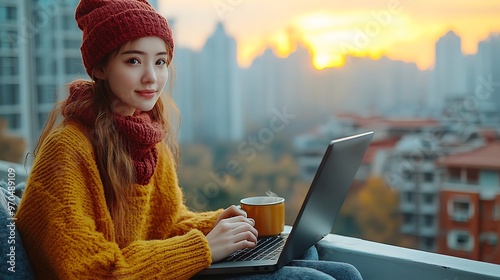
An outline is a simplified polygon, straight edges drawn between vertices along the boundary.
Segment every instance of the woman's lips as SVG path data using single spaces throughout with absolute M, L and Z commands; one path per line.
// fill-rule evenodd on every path
M 154 90 L 136 90 L 135 92 L 145 98 L 149 98 L 148 99 L 155 97 L 156 93 L 156 91 Z

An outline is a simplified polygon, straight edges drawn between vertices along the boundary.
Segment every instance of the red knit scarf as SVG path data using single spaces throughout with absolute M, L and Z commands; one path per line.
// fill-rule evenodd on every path
M 119 132 L 115 137 L 121 137 L 130 152 L 135 174 L 136 183 L 143 185 L 148 184 L 154 173 L 158 160 L 158 152 L 155 146 L 165 137 L 165 131 L 162 125 L 156 122 L 153 122 L 149 113 L 136 111 L 133 116 L 122 116 L 118 114 L 114 114 L 114 118 L 116 127 Z M 70 94 L 65 104 L 71 102 L 89 100 L 92 96 L 92 84 L 88 81 L 76 81 L 70 84 L 69 90 Z M 81 110 L 74 112 L 68 112 L 63 104 L 63 115 L 68 118 L 74 119 L 91 129 L 95 127 L 96 114 L 93 110 L 85 111 Z

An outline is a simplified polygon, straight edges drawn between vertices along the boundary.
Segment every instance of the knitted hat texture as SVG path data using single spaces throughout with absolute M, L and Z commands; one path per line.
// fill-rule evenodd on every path
M 76 9 L 75 18 L 78 26 L 82 31 L 83 41 L 81 47 L 81 52 L 84 65 L 87 73 L 92 77 L 92 72 L 95 65 L 111 52 L 125 43 L 139 38 L 151 36 L 156 36 L 164 40 L 173 50 L 169 50 L 169 64 L 173 56 L 174 43 L 171 29 L 166 19 L 158 13 L 155 10 L 146 0 L 81 0 Z

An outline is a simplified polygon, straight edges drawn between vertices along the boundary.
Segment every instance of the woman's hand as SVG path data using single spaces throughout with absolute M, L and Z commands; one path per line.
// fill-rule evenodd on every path
M 218 261 L 228 256 L 232 253 L 238 250 L 256 246 L 258 233 L 254 227 L 254 222 L 252 219 L 248 219 L 244 211 L 233 205 L 223 211 L 219 216 L 213 229 L 208 233 L 207 238 L 212 255 L 212 262 Z
M 225 209 L 218 217 L 215 223 L 215 225 L 217 224 L 223 219 L 229 218 L 237 216 L 244 216 L 245 218 L 247 217 L 247 213 L 239 207 L 234 205 L 231 205 L 231 206 Z M 253 219 L 249 219 L 252 220 L 254 223 Z

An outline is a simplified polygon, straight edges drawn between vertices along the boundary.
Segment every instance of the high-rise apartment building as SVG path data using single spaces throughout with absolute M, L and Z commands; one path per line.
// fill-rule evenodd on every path
M 174 97 L 181 112 L 182 120 L 180 135 L 181 142 L 204 141 L 212 142 L 229 140 L 234 141 L 241 140 L 243 135 L 243 115 L 241 94 L 240 69 L 237 64 L 236 47 L 236 40 L 229 36 L 220 22 L 216 26 L 215 31 L 210 35 L 201 51 L 197 53 L 178 47 L 173 62 L 177 70 L 176 81 L 174 85 Z
M 481 109 L 481 122 L 487 125 L 496 126 L 500 123 L 500 57 L 499 53 L 500 47 L 500 34 L 492 34 L 486 39 L 482 41 L 478 44 L 478 51 L 476 57 L 476 61 L 477 73 L 475 79 L 474 97 L 479 103 Z
M 30 116 L 23 114 L 26 108 L 30 108 L 29 100 L 27 93 L 30 89 L 30 85 L 24 82 L 30 80 L 27 70 L 29 61 L 27 55 L 31 46 L 27 42 L 27 11 L 29 3 L 26 1 L 6 0 L 0 1 L 0 118 L 7 120 L 9 130 L 26 136 L 30 136 L 30 130 L 31 120 Z
M 461 44 L 461 38 L 451 30 L 437 41 L 436 46 L 435 60 L 434 77 L 434 94 L 429 96 L 431 102 L 429 104 L 434 105 L 439 111 L 444 105 L 444 101 L 446 98 L 453 97 L 457 95 L 462 95 L 466 93 L 466 66 L 464 57 L 462 53 Z
M 236 40 L 228 35 L 221 22 L 218 22 L 214 32 L 207 40 L 200 54 L 200 89 L 198 98 L 202 101 L 201 111 L 206 118 L 199 129 L 203 132 L 203 137 L 212 140 L 241 140 L 243 133 L 243 128 L 241 90 L 241 76 L 239 67 L 237 63 L 237 57 Z
M 403 223 L 401 226 L 401 231 L 405 236 L 412 237 L 418 249 L 432 252 L 436 250 L 436 237 L 438 230 L 439 183 L 440 177 L 440 171 L 436 167 L 434 162 L 439 155 L 437 151 L 436 144 L 429 140 L 423 135 L 417 136 L 406 136 L 398 143 L 392 154 L 393 157 L 391 163 L 396 165 L 390 171 L 385 174 L 388 178 L 402 178 L 394 182 L 393 186 L 399 188 L 400 200 L 400 210 L 403 217 Z
M 47 1 L 25 0 L 1 0 L 0 5 L 0 117 L 7 120 L 10 131 L 20 135 L 27 141 L 27 150 L 32 150 L 49 113 L 55 102 L 66 94 L 66 84 L 76 78 L 85 78 L 86 74 L 82 64 L 79 48 L 81 43 L 81 33 L 74 20 L 74 12 L 79 0 L 61 0 Z

